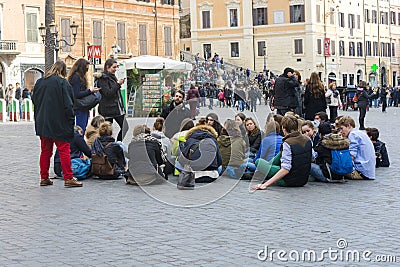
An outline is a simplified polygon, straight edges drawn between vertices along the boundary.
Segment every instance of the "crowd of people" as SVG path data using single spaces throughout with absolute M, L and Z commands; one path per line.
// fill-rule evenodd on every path
M 211 112 L 206 116 L 199 118 L 195 111 L 202 93 L 193 85 L 188 92 L 176 89 L 172 102 L 163 108 L 161 115 L 152 125 L 134 125 L 132 141 L 128 145 L 122 144 L 125 112 L 120 90 L 123 80 L 115 76 L 117 62 L 111 58 L 106 61 L 103 72 L 95 77 L 95 87 L 89 87 L 86 76 L 89 65 L 85 59 L 76 60 L 67 77 L 65 62 L 57 61 L 46 75 L 36 82 L 32 97 L 35 107 L 35 130 L 41 141 L 40 170 L 41 186 L 53 185 L 49 175 L 50 161 L 55 143 L 57 148 L 59 170 L 56 174 L 63 177 L 65 186 L 72 187 L 82 187 L 82 180 L 93 174 L 102 179 L 116 179 L 124 177 L 127 184 L 142 185 L 159 184 L 165 182 L 172 175 L 178 175 L 188 163 L 193 171 L 196 183 L 211 183 L 223 175 L 235 179 L 250 180 L 254 178 L 265 182 L 252 186 L 254 190 L 265 189 L 274 184 L 282 186 L 299 187 L 311 180 L 323 182 L 343 182 L 344 178 L 353 179 L 375 179 L 375 167 L 389 167 L 389 159 L 385 143 L 379 140 L 379 131 L 375 128 L 366 128 L 366 133 L 356 128 L 354 120 L 348 116 L 337 116 L 337 109 L 330 107 L 330 118 L 325 112 L 328 105 L 341 106 L 334 84 L 326 92 L 317 74 L 313 73 L 309 79 L 303 98 L 305 109 L 299 109 L 299 73 L 287 67 L 281 76 L 276 79 L 272 95 L 277 114 L 269 114 L 264 128 L 260 127 L 255 119 L 244 115 L 241 111 L 246 101 L 239 99 L 238 114 L 222 123 L 217 113 Z M 89 109 L 73 106 L 77 98 L 89 99 L 93 94 L 99 102 L 99 114 L 87 126 Z M 235 99 L 230 103 L 229 87 L 223 90 L 223 106 L 235 105 Z M 114 120 L 119 124 L 120 130 L 115 140 L 112 125 Z M 259 90 L 256 82 L 249 82 L 250 90 Z M 250 99 L 250 108 L 256 108 Z M 360 83 L 360 92 L 364 84 Z

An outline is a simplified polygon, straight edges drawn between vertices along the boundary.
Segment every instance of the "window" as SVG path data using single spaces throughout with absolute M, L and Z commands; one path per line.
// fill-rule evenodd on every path
M 392 11 L 390 12 L 391 14 L 391 24 L 396 24 L 396 13 Z
M 26 14 L 26 28 L 27 42 L 38 42 L 38 10 L 36 9 L 27 9 Z
M 378 42 L 373 42 L 373 56 L 378 56 Z
M 361 25 L 361 16 L 359 15 L 357 15 L 357 29 L 360 29 Z
M 172 56 L 172 44 L 171 31 L 171 27 L 165 27 L 164 30 L 165 49 L 165 56 Z
M 336 44 L 335 40 L 331 40 L 331 55 L 334 55 L 332 56 L 336 55 Z
M 61 20 L 61 35 L 62 39 L 66 41 L 70 44 L 71 44 L 71 36 L 70 23 L 70 19 L 64 18 L 62 19 Z M 65 45 L 65 42 L 61 42 L 61 49 L 65 52 L 69 52 L 71 51 L 71 47 L 67 45 Z
M 355 47 L 354 42 L 349 42 L 349 56 L 355 56 Z
M 343 83 L 342 86 L 347 86 L 348 85 L 347 82 L 347 74 L 342 74 L 342 79 Z
M 305 22 L 304 9 L 304 5 L 293 5 L 291 6 L 290 7 L 290 23 L 294 23 Z
M 330 12 L 329 14 L 330 20 L 330 24 L 334 24 L 335 23 L 334 20 L 334 15 L 335 13 L 334 12 Z
M 93 45 L 102 45 L 102 25 L 101 21 L 93 21 Z
M 174 5 L 174 0 L 162 0 L 162 4 L 173 5 Z
M 377 24 L 377 11 L 376 10 L 372 10 L 372 23 Z
M 385 24 L 388 25 L 388 12 L 381 12 L 380 15 L 380 22 L 381 24 Z
M 264 53 L 265 41 L 261 41 L 257 43 L 258 45 L 258 56 L 264 56 Z
M 400 13 L 398 13 L 398 20 L 397 21 L 399 26 L 400 24 Z
M 120 46 L 121 52 L 119 53 L 123 54 L 126 54 L 126 38 L 125 23 L 117 23 L 117 41 L 119 48 Z
M 339 13 L 339 19 L 338 17 L 339 21 L 339 27 L 343 27 L 344 28 L 345 26 L 344 13 Z
M 348 26 L 350 29 L 354 29 L 355 27 L 355 23 L 354 14 L 348 14 L 348 25 L 350 26 Z
M 354 74 L 349 74 L 349 83 L 350 85 L 354 85 Z
M 301 54 L 305 53 L 303 51 L 303 39 L 295 39 L 294 42 L 295 47 L 294 48 L 294 54 Z
M 371 46 L 371 41 L 366 41 L 366 56 L 370 56 L 372 55 Z
M 207 29 L 211 27 L 210 20 L 210 11 L 202 11 L 202 27 L 203 29 Z
M 140 24 L 139 27 L 139 54 L 142 55 L 146 55 L 147 53 L 147 29 L 146 25 L 142 24 Z
M 395 50 L 395 43 L 392 43 L 391 48 L 391 56 L 394 57 L 395 57 L 395 53 L 396 55 Z
M 268 23 L 267 8 L 255 8 L 257 9 L 253 9 L 253 26 L 263 25 L 267 25 Z
M 239 57 L 239 44 L 238 42 L 235 42 L 231 43 L 231 57 Z
M 368 9 L 366 9 L 365 12 L 365 21 L 366 23 L 370 23 L 370 19 L 371 21 L 370 17 L 370 13 Z
M 316 20 L 317 22 L 321 22 L 321 9 L 320 7 L 322 6 L 318 5 L 316 7 Z
M 322 54 L 322 40 L 321 39 L 317 39 L 317 52 L 318 54 Z
M 363 57 L 363 51 L 362 42 L 357 42 L 357 56 L 359 57 Z
M 380 43 L 380 53 L 382 54 L 379 54 L 383 57 L 387 56 L 386 55 L 386 51 L 385 53 L 386 48 L 385 43 Z
M 386 43 L 386 50 L 385 48 L 386 52 L 386 56 L 388 57 L 391 57 L 391 44 L 390 43 Z
M 345 52 L 344 41 L 339 41 L 339 55 L 341 56 L 345 56 Z
M 203 54 L 206 61 L 208 59 L 211 58 L 211 44 L 203 44 Z
M 236 9 L 230 9 L 229 11 L 230 23 L 230 27 L 237 27 L 238 25 L 238 10 Z

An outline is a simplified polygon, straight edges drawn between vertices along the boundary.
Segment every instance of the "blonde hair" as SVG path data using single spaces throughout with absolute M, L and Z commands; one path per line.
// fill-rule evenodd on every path
M 100 123 L 99 130 L 99 135 L 102 136 L 112 136 L 112 126 L 110 122 L 106 121 L 101 124 Z
M 46 79 L 54 75 L 56 75 L 62 78 L 65 78 L 66 74 L 66 64 L 62 61 L 56 61 L 52 66 L 48 72 L 46 74 L 44 78 Z

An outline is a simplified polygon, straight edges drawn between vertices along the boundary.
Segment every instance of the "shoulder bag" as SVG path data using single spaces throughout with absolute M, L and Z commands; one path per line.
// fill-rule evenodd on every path
M 184 166 L 178 177 L 178 179 L 177 188 L 181 190 L 193 190 L 195 186 L 195 174 L 192 169 L 190 165 L 190 158 L 192 154 L 196 151 L 199 146 L 200 142 L 196 144 L 195 143 L 194 147 L 189 150 L 189 152 L 188 157 Z

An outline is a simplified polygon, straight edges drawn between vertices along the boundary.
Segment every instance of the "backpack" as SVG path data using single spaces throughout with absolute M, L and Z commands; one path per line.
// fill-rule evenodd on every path
M 112 166 L 108 159 L 107 155 L 105 153 L 105 148 L 107 148 L 112 142 L 108 143 L 105 147 L 103 147 L 98 139 L 96 139 L 92 147 L 96 147 L 98 144 L 100 148 L 101 149 L 94 149 L 92 148 L 92 163 L 91 170 L 92 174 L 96 175 L 100 177 L 109 177 L 114 176 L 114 166 Z
M 73 176 L 79 180 L 82 180 L 87 178 L 89 173 L 91 169 L 91 163 L 90 159 L 86 159 L 86 160 L 79 158 L 73 158 L 75 159 L 71 159 L 71 166 L 73 174 Z
M 345 175 L 350 173 L 354 170 L 353 165 L 352 159 L 348 147 L 347 149 L 335 150 L 331 150 L 332 162 L 329 166 L 329 169 L 334 173 L 340 175 Z

